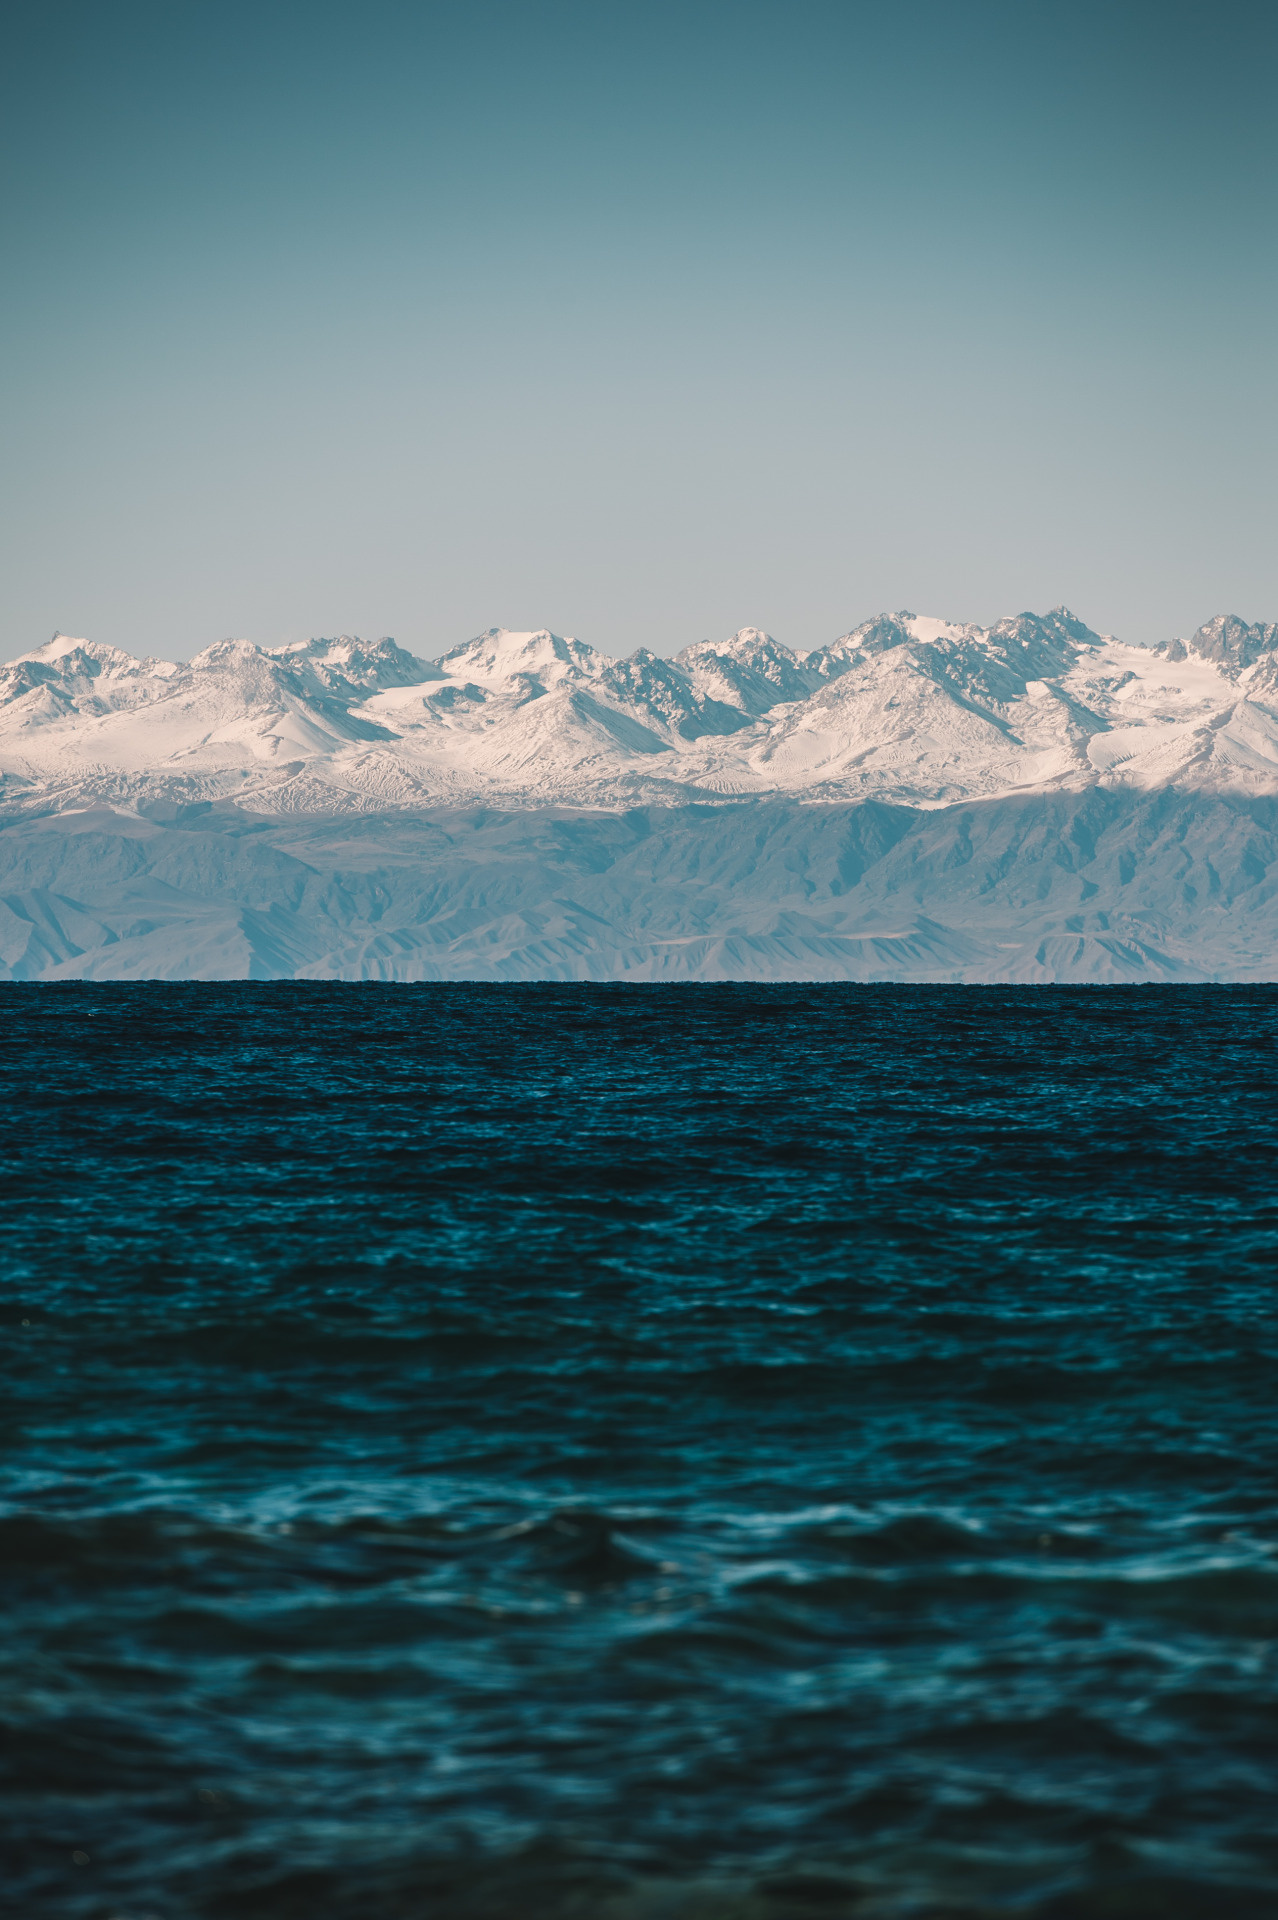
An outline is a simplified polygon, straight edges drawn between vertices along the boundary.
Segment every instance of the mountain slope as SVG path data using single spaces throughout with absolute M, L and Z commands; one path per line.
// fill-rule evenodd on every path
M 1019 795 L 919 810 L 880 802 L 813 806 L 788 799 L 621 811 L 453 809 L 267 818 L 226 803 L 119 812 L 103 807 L 12 819 L 0 829 L 0 977 L 15 980 L 88 978 L 603 979 L 894 979 L 987 981 L 1267 979 L 1278 971 L 1278 799 L 1096 789 Z

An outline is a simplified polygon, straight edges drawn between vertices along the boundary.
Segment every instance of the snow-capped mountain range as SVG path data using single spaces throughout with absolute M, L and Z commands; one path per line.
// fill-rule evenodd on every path
M 494 629 L 428 662 L 387 641 L 321 640 L 275 649 L 222 641 L 184 664 L 150 660 L 63 636 L 0 668 L 0 980 L 79 978 L 1109 980 L 1278 980 L 1278 627 L 1222 616 L 1153 650 L 1122 644 L 1060 609 L 980 627 L 903 614 L 881 616 L 803 656 L 753 628 L 665 659 L 646 649 L 617 661 L 574 639 Z
M 1092 786 L 1278 791 L 1278 627 L 1219 616 L 1189 638 L 1146 650 L 1094 633 L 1064 608 L 981 627 L 901 614 L 880 616 L 804 656 L 753 628 L 665 659 L 644 648 L 619 661 L 571 638 L 493 629 L 428 663 L 387 640 L 321 639 L 276 649 L 221 641 L 185 664 L 145 659 L 63 635 L 0 669 L 0 767 L 4 800 L 155 797 L 235 799 L 263 811 L 343 811 L 486 802 L 614 808 L 734 796 L 789 795 L 829 801 L 871 797 L 933 807 L 972 797 Z

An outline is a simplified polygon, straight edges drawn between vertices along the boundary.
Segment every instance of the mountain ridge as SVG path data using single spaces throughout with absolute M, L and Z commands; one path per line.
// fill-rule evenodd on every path
M 370 642 L 346 635 L 264 649 L 244 640 L 218 641 L 184 664 L 145 658 L 62 635 L 0 668 L 0 803 L 6 808 L 155 799 L 228 800 L 267 812 L 358 811 L 480 802 L 614 808 L 786 795 L 828 802 L 878 797 L 912 806 L 944 806 L 971 797 L 1096 786 L 1278 792 L 1278 626 L 1220 614 L 1188 637 L 1146 650 L 1095 632 L 1063 606 L 979 626 L 900 612 L 877 615 L 824 646 L 798 654 L 756 627 L 664 657 L 642 647 L 623 661 L 551 632 L 490 629 L 426 662 L 386 638 Z
M 106 806 L 28 815 L 0 824 L 0 980 L 281 978 L 392 981 L 498 980 L 828 980 L 1015 983 L 1267 980 L 1278 974 L 1278 798 L 1090 788 L 916 809 L 876 800 L 820 805 L 785 798 L 622 810 L 453 808 L 265 817 L 231 803 L 150 803 L 128 814 Z
M 1159 649 L 1130 648 L 1058 608 L 981 627 L 902 612 L 878 616 L 802 655 L 755 627 L 667 658 L 643 647 L 623 661 L 549 631 L 488 630 L 426 662 L 389 641 L 340 636 L 269 649 L 223 640 L 183 665 L 62 636 L 0 669 L 0 979 L 696 980 L 1191 981 L 1278 979 L 1278 627 L 1222 615 Z

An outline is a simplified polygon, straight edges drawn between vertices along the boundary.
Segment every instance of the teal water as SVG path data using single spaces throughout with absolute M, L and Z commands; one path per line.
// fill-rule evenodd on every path
M 702 1920 L 900 1915 L 1267 1916 L 1278 1910 L 1277 990 L 206 986 L 5 989 L 0 1223 L 3 1838 L 13 1912 L 78 1920 L 438 1920 Z

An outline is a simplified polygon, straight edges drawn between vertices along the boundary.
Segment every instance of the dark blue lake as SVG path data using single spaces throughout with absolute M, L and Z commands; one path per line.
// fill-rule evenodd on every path
M 860 1920 L 905 1914 L 1252 1920 L 1278 1909 L 1278 990 L 220 985 L 7 987 L 0 1002 L 3 1687 L 6 1897 L 26 1920 Z

